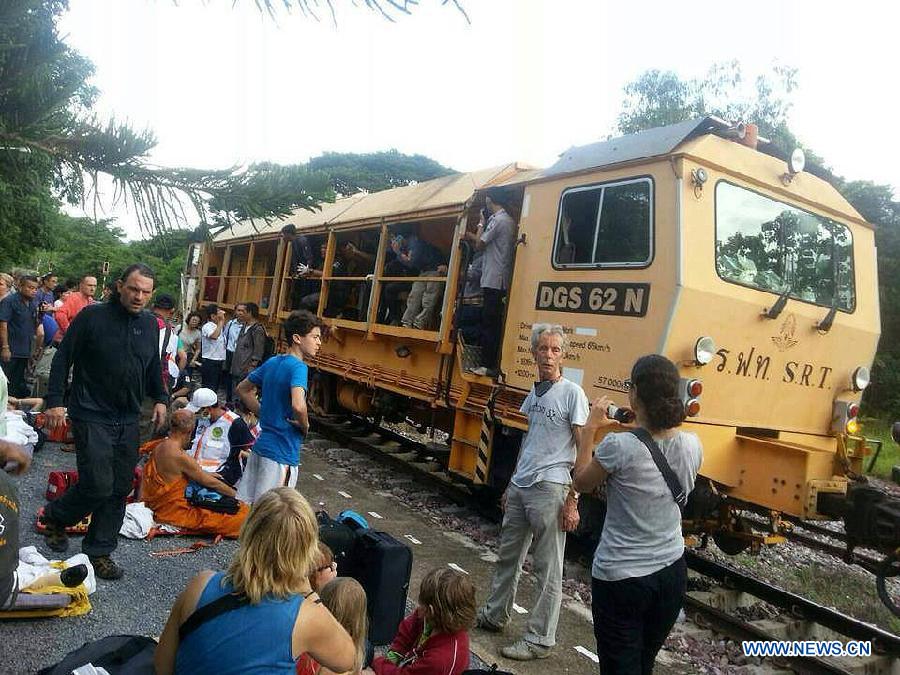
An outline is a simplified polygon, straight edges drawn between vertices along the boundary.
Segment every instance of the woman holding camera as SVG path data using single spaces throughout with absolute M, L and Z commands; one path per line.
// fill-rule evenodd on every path
M 679 394 L 679 372 L 673 363 L 659 354 L 640 357 L 632 368 L 629 400 L 636 419 L 633 431 L 609 416 L 610 399 L 602 397 L 593 402 L 591 412 L 579 440 L 574 485 L 579 492 L 591 492 L 605 481 L 607 493 L 607 514 L 592 566 L 593 615 L 601 672 L 605 675 L 620 673 L 652 673 L 656 655 L 681 611 L 686 584 L 686 569 L 681 524 L 681 509 L 694 484 L 702 459 L 702 447 L 696 435 L 678 430 L 684 419 L 684 405 Z M 593 439 L 600 430 L 610 432 L 595 448 Z

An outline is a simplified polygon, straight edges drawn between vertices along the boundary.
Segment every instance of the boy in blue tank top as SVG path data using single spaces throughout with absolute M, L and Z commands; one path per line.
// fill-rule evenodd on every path
M 237 499 L 251 504 L 268 490 L 281 486 L 295 487 L 297 480 L 301 445 L 309 427 L 306 399 L 308 388 L 308 367 L 304 360 L 315 356 L 321 345 L 321 322 L 313 313 L 303 310 L 291 313 L 281 326 L 288 348 L 286 353 L 272 357 L 250 373 L 238 386 L 237 392 L 245 406 L 259 418 L 261 433 L 253 447 L 242 478 L 237 487 Z M 256 395 L 258 387 L 262 389 L 261 402 Z

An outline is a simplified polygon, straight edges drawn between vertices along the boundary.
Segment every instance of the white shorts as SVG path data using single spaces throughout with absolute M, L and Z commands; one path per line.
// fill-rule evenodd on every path
M 295 488 L 299 472 L 299 467 L 279 463 L 271 459 L 263 457 L 251 451 L 241 478 L 237 486 L 237 499 L 250 504 L 254 502 L 266 492 L 271 489 L 284 486 Z

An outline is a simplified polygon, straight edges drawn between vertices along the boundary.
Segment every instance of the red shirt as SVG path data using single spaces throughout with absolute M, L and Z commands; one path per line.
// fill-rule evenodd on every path
M 372 668 L 377 675 L 460 675 L 468 669 L 470 656 L 468 632 L 464 630 L 454 633 L 433 633 L 422 644 L 418 644 L 424 628 L 424 621 L 417 610 L 402 620 L 395 637 L 390 646 L 390 651 L 404 655 L 402 665 L 398 665 L 381 656 L 374 658 Z
M 80 311 L 85 307 L 93 303 L 93 298 L 85 297 L 81 292 L 73 292 L 64 300 L 62 305 L 56 311 L 55 318 L 59 326 L 59 330 L 54 338 L 55 343 L 61 341 L 65 334 L 71 322 Z

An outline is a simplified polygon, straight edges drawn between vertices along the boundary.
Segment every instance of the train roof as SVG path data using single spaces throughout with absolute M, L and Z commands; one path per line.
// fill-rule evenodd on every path
M 785 160 L 777 156 L 774 148 L 768 140 L 759 137 L 759 150 L 734 141 L 735 127 L 712 115 L 634 133 L 583 146 L 575 146 L 562 153 L 557 161 L 549 167 L 516 174 L 502 184 L 511 187 L 619 166 L 632 162 L 676 155 L 682 155 L 727 168 L 737 174 L 752 176 L 758 169 L 765 168 L 764 172 L 779 176 L 784 173 Z M 872 227 L 829 181 L 804 171 L 802 180 L 794 180 L 790 192 L 790 197 L 867 227 Z
M 510 163 L 473 172 L 455 174 L 415 184 L 372 193 L 359 193 L 339 199 L 332 203 L 322 203 L 319 209 L 312 211 L 297 209 L 291 215 L 268 222 L 259 219 L 242 221 L 218 233 L 214 238 L 214 242 L 223 242 L 246 238 L 264 238 L 268 236 L 276 236 L 285 224 L 293 223 L 300 231 L 325 226 L 357 225 L 369 222 L 377 223 L 382 219 L 421 217 L 432 217 L 457 210 L 466 204 L 478 190 L 508 180 L 518 174 L 530 171 L 530 167 L 517 163 Z

